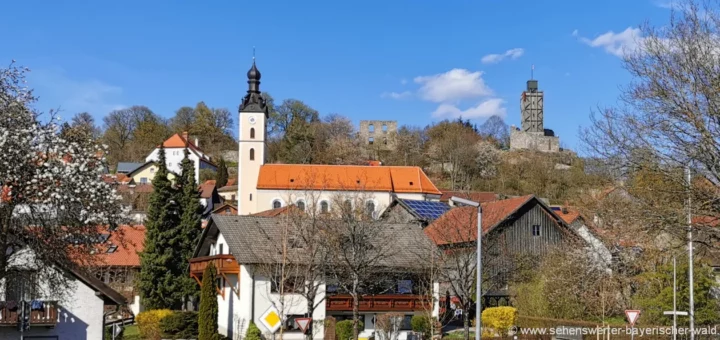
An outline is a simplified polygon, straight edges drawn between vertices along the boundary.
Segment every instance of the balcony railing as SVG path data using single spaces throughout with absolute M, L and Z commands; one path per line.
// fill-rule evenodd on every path
M 58 318 L 57 309 L 58 311 L 58 305 L 57 301 L 43 301 L 43 309 L 30 310 L 30 326 L 44 326 L 51 327 L 56 325 Z M 0 302 L 0 326 L 17 326 L 21 312 L 20 305 L 19 303 L 5 302 Z
M 219 254 L 221 255 L 216 255 L 194 258 L 190 259 L 190 276 L 196 280 L 202 286 L 202 281 L 203 273 L 210 263 L 212 263 L 216 269 L 218 276 L 222 277 L 224 282 L 230 281 L 228 278 L 228 274 L 236 275 L 237 283 L 234 285 L 230 285 L 234 293 L 239 296 L 239 279 L 240 267 L 233 255 L 229 254 Z M 223 287 L 216 287 L 218 293 L 224 298 L 225 294 Z
M 413 311 L 431 308 L 429 301 L 426 297 L 419 295 L 374 295 L 370 296 L 364 296 L 360 298 L 359 305 L 359 311 L 363 312 L 370 311 Z M 326 311 L 352 311 L 352 296 L 343 294 L 344 295 L 332 295 L 326 297 Z
M 222 255 L 205 256 L 203 257 L 193 258 L 189 260 L 190 264 L 190 273 L 196 277 L 201 278 L 204 271 L 209 264 L 213 263 L 218 274 L 239 274 L 240 268 L 234 256 L 230 254 L 220 254 Z

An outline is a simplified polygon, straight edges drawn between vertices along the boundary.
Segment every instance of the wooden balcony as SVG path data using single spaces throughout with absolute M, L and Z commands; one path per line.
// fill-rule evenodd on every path
M 228 275 L 232 275 L 236 276 L 236 280 L 239 282 L 240 267 L 233 255 L 229 254 L 221 254 L 219 255 L 207 256 L 189 259 L 190 269 L 190 276 L 196 280 L 201 286 L 203 274 L 208 265 L 212 262 L 216 270 L 217 276 L 223 278 L 225 282 L 232 282 L 228 279 Z M 224 290 L 217 287 L 218 293 L 224 297 Z M 234 292 L 239 295 L 238 286 L 232 288 Z
M 30 326 L 40 326 L 53 327 L 56 325 L 58 318 L 57 309 L 58 311 L 58 305 L 57 301 L 43 301 L 43 309 L 33 310 L 30 311 Z M 0 310 L 0 326 L 17 326 L 21 311 L 18 304 L 16 308 L 11 309 L 7 307 L 7 302 L 2 302 Z
M 203 257 L 193 258 L 189 260 L 190 264 L 190 270 L 191 276 L 202 278 L 203 273 L 207 266 L 212 262 L 216 269 L 218 275 L 225 274 L 239 274 L 240 268 L 234 256 L 230 254 L 220 254 L 222 255 L 205 256 Z
M 429 304 L 429 299 L 419 295 L 375 295 L 371 296 L 365 296 L 360 299 L 359 306 L 359 311 L 363 312 L 374 311 L 413 311 L 431 308 Z M 343 294 L 344 295 L 332 295 L 326 297 L 326 311 L 352 311 L 352 296 Z

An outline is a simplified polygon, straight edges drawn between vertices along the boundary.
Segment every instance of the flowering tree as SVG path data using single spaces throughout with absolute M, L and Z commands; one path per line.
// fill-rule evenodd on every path
M 102 180 L 102 170 L 105 164 L 102 148 L 91 142 L 92 137 L 67 139 L 61 136 L 57 118 L 52 112 L 44 118 L 31 107 L 36 100 L 31 90 L 25 86 L 25 74 L 29 69 L 16 66 L 14 61 L 8 67 L 0 70 L 0 186 L 0 280 L 28 268 L 45 268 L 52 264 L 65 267 L 90 264 L 90 248 L 96 243 L 101 233 L 111 232 L 124 215 L 119 196 L 111 186 Z M 68 283 L 63 274 L 58 273 L 43 279 L 48 287 L 58 294 L 64 291 Z M 21 251 L 29 251 L 34 256 L 25 257 L 22 266 L 16 266 L 13 255 Z

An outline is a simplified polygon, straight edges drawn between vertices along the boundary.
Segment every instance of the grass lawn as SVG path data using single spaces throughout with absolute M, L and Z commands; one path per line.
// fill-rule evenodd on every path
M 124 340 L 141 340 L 139 332 L 137 325 L 129 325 L 124 328 L 123 339 Z

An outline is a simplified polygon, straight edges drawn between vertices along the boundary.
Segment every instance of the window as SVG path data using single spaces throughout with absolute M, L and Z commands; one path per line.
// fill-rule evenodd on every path
M 150 173 L 154 173 L 156 169 L 153 167 L 150 168 Z
M 142 177 L 140 180 L 141 185 L 142 184 L 146 184 L 148 183 L 148 179 L 146 177 Z
M 236 200 L 236 196 L 235 195 L 231 195 L 231 201 L 235 201 Z
M 328 213 L 329 211 L 329 203 L 326 201 L 322 201 L 320 204 L 320 212 L 323 213 Z
M 251 161 L 255 160 L 255 153 L 254 148 L 251 148 L 250 151 L 249 158 Z
M 252 201 L 252 194 L 253 193 L 249 194 L 249 200 Z
M 250 130 L 250 139 L 255 139 L 255 130 L 256 129 L 252 128 Z
M 305 202 L 301 200 L 298 200 L 296 203 L 297 208 L 301 210 L 299 211 L 305 211 Z
M 369 137 L 368 142 L 368 143 L 372 145 L 374 142 L 374 137 Z
M 384 138 L 383 141 L 384 145 L 387 145 L 388 143 L 387 138 Z
M 387 132 L 387 125 L 385 124 L 382 125 L 382 130 L 383 132 Z
M 372 217 L 375 210 L 375 203 L 372 201 L 370 200 L 366 202 L 366 214 L 370 217 Z
M 231 209 L 230 208 L 226 208 L 225 210 L 225 214 L 228 215 L 232 214 L 231 213 Z
M 219 249 L 218 254 L 223 254 L 223 247 L 224 249 L 223 245 L 224 246 L 223 244 L 219 244 Z
M 297 277 L 287 276 L 284 280 L 279 276 L 275 276 L 271 281 L 271 293 L 280 293 L 279 289 L 281 282 L 283 287 L 283 294 L 296 292 L 303 288 L 302 280 Z
M 540 236 L 540 229 L 541 231 L 540 225 L 533 225 L 532 228 L 532 232 L 533 236 Z
M 347 214 L 352 212 L 352 201 L 348 199 L 349 200 L 345 200 L 343 204 L 343 208 Z
M 274 200 L 272 203 L 272 208 L 275 209 L 280 208 L 282 205 L 280 201 L 278 200 Z
M 299 318 L 304 318 L 307 316 L 301 315 L 286 315 L 285 321 L 282 327 L 284 332 L 301 332 L 301 330 L 298 326 L 295 320 Z
M 372 124 L 371 123 L 368 127 L 368 131 L 372 133 L 374 132 L 374 125 Z
M 21 271 L 15 272 L 6 276 L 6 284 L 5 301 L 12 301 L 29 300 L 34 298 L 34 290 L 33 284 L 36 280 L 35 273 L 31 271 Z

